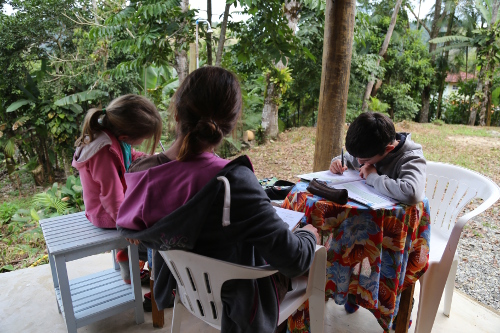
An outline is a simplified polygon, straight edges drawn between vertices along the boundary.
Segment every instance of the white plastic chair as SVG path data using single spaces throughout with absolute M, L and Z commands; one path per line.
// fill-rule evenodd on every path
M 429 260 L 429 266 L 427 271 L 420 279 L 420 293 L 418 314 L 415 331 L 417 333 L 430 333 L 436 316 L 442 294 L 445 288 L 445 299 L 444 314 L 449 317 L 454 287 L 454 282 L 458 264 L 458 256 L 456 251 L 462 230 L 468 220 L 484 211 L 495 203 L 500 198 L 500 189 L 492 180 L 476 172 L 454 165 L 435 162 L 427 162 L 427 175 L 426 196 L 429 200 L 430 208 L 431 234 Z M 457 219 L 458 215 L 469 202 L 476 198 L 484 199 L 482 203 L 476 208 Z
M 171 332 L 180 332 L 181 312 L 184 308 L 193 315 L 217 329 L 221 330 L 221 316 L 223 312 L 220 294 L 221 288 L 225 281 L 235 279 L 256 279 L 269 276 L 278 271 L 267 265 L 256 267 L 238 265 L 180 250 L 160 251 L 177 282 L 177 290 L 174 305 Z M 317 245 L 314 260 L 307 277 L 302 276 L 292 279 L 292 291 L 288 292 L 280 305 L 279 324 L 286 320 L 299 306 L 309 299 L 311 331 L 315 333 L 323 332 L 325 303 L 326 263 L 326 248 Z

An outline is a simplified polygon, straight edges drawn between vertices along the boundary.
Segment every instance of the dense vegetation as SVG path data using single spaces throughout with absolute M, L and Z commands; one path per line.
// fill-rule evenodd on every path
M 0 170 L 2 181 L 8 182 L 19 199 L 12 201 L 9 195 L 0 206 L 1 244 L 15 244 L 23 231 L 26 247 L 18 250 L 29 255 L 25 265 L 39 259 L 44 253 L 32 249 L 44 246 L 36 222 L 43 216 L 67 213 L 83 209 L 79 179 L 74 177 L 70 165 L 76 139 L 85 113 L 90 107 L 107 105 L 113 98 L 128 93 L 145 94 L 156 104 L 165 120 L 164 143 L 172 139 L 168 107 L 171 97 L 193 63 L 189 45 L 195 41 L 196 18 L 205 15 L 189 7 L 189 0 L 0 0 L 0 6 L 9 5 L 14 11 L 10 14 L 0 14 L 0 67 L 3 71 L 0 83 Z M 456 124 L 500 126 L 500 27 L 498 17 L 499 0 L 474 1 L 470 0 L 449 1 L 437 0 L 429 15 L 417 18 L 419 11 L 406 0 L 374 1 L 358 1 L 354 36 L 346 121 L 350 121 L 365 109 L 387 113 L 396 121 L 407 120 Z M 221 145 L 221 154 L 230 155 L 241 149 L 240 139 L 244 130 L 253 129 L 259 142 L 290 127 L 315 126 L 319 102 L 325 17 L 323 0 L 227 0 L 226 13 L 212 23 L 213 33 L 208 33 L 206 24 L 199 24 L 200 48 L 200 65 L 219 65 L 234 71 L 240 79 L 244 96 L 244 112 L 238 131 Z M 466 72 L 468 80 L 459 81 L 452 95 L 444 95 L 447 74 Z M 229 7 L 239 4 L 249 19 L 236 23 L 229 14 Z M 14 268 L 8 259 L 14 248 L 2 246 L 0 269 L 7 270 Z M 276 117 L 276 132 L 270 126 L 269 117 Z M 43 192 L 43 186 L 52 186 Z

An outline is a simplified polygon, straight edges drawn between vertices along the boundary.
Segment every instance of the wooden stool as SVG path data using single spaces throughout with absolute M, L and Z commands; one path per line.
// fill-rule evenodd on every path
M 135 317 L 137 325 L 144 322 L 144 317 L 139 269 L 138 248 L 125 240 L 117 230 L 96 228 L 86 217 L 85 212 L 41 220 L 40 224 L 46 242 L 59 312 L 63 315 L 69 333 L 77 332 L 77 329 L 91 323 L 122 312 L 131 308 L 135 308 Z M 112 251 L 113 268 L 69 281 L 66 266 L 66 262 L 108 251 Z M 115 249 L 125 248 L 129 249 L 129 257 L 131 284 L 127 284 L 122 280 L 118 265 L 115 260 Z

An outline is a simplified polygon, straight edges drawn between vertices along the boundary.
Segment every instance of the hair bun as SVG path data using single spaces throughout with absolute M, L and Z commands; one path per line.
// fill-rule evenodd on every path
M 223 138 L 223 134 L 217 124 L 213 119 L 200 119 L 191 133 L 198 138 L 198 140 L 212 144 L 216 144 L 220 142 Z

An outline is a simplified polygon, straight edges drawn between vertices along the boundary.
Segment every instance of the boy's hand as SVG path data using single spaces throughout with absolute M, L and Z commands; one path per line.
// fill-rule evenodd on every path
M 329 169 L 332 173 L 337 174 L 343 174 L 344 171 L 347 170 L 347 166 L 342 167 L 342 164 L 340 160 L 333 160 L 331 164 Z
M 360 169 L 359 173 L 360 177 L 364 178 L 365 179 L 372 173 L 377 173 L 376 169 L 373 165 L 369 164 L 364 164 Z

